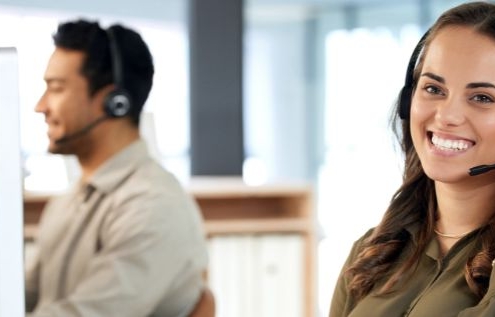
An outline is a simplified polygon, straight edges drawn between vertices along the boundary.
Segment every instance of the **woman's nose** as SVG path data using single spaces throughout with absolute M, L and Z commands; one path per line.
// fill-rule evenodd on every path
M 456 98 L 452 96 L 441 101 L 439 101 L 436 112 L 435 119 L 439 122 L 444 126 L 455 126 L 459 125 L 463 123 L 465 119 L 464 104 L 460 98 Z

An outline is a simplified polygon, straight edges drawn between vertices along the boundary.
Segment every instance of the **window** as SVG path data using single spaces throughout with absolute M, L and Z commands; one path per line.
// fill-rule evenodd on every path
M 379 222 L 392 195 L 401 183 L 402 162 L 399 147 L 394 151 L 395 140 L 389 125 L 389 116 L 403 82 L 409 56 L 421 34 L 417 26 L 404 26 L 396 37 L 390 30 L 384 28 L 368 29 L 357 29 L 352 31 L 338 30 L 330 32 L 326 38 L 326 94 L 325 141 L 326 147 L 325 160 L 320 169 L 319 182 L 319 216 L 325 235 L 319 246 L 320 260 L 320 277 L 324 277 L 324 283 L 320 284 L 320 302 L 325 304 L 320 309 L 328 309 L 329 302 L 337 277 L 354 241 L 370 228 Z

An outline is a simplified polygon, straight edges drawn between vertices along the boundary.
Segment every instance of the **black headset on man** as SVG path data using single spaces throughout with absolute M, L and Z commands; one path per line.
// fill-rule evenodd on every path
M 421 38 L 418 43 L 414 49 L 409 61 L 408 66 L 406 72 L 405 82 L 399 94 L 398 101 L 398 105 L 399 115 L 400 119 L 405 120 L 410 120 L 411 101 L 414 89 L 415 84 L 414 79 L 414 72 L 417 65 L 418 59 L 424 47 L 426 38 L 430 32 L 429 28 Z M 490 165 L 480 165 L 470 168 L 468 172 L 470 176 L 474 176 L 482 174 L 495 169 L 495 163 Z
M 130 95 L 124 88 L 123 81 L 123 68 L 122 57 L 118 43 L 112 27 L 109 27 L 106 31 L 109 42 L 110 55 L 112 64 L 113 82 L 114 80 L 115 89 L 109 93 L 105 100 L 104 107 L 106 114 L 110 117 L 122 117 L 128 115 L 132 106 Z
M 125 89 L 123 83 L 123 65 L 121 52 L 112 26 L 105 30 L 108 40 L 112 72 L 113 83 L 115 87 L 106 97 L 103 105 L 105 114 L 90 123 L 81 129 L 73 133 L 67 134 L 55 141 L 58 144 L 63 144 L 83 136 L 100 123 L 109 118 L 120 118 L 129 114 L 132 107 L 132 101 L 129 93 Z

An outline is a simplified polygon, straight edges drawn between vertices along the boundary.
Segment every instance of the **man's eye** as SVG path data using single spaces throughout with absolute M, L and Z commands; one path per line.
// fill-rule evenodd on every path
M 59 86 L 49 86 L 47 90 L 51 92 L 59 92 L 63 90 L 63 87 Z

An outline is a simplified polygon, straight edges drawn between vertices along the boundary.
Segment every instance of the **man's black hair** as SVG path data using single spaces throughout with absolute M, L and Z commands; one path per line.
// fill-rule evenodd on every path
M 115 82 L 112 67 L 112 54 L 110 50 L 108 33 L 96 22 L 89 21 L 80 19 L 59 24 L 57 31 L 53 36 L 54 44 L 58 48 L 80 51 L 85 54 L 80 73 L 88 80 L 89 92 L 91 96 L 104 87 Z M 121 25 L 117 24 L 111 26 L 121 59 L 121 67 L 122 75 L 120 88 L 125 89 L 131 97 L 132 103 L 130 114 L 134 123 L 138 126 L 140 114 L 151 89 L 153 81 L 154 69 L 152 57 L 148 47 L 139 34 L 135 31 Z

